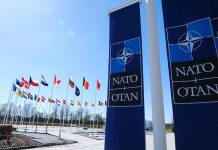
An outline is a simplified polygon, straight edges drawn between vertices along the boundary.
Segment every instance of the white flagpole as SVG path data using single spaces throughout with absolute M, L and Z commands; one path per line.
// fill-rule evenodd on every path
M 26 99 L 24 98 L 25 99 L 23 105 L 23 107 L 21 115 L 20 125 L 23 125 L 23 120 L 24 114 L 24 110 L 26 103 Z
M 51 102 L 48 103 L 50 103 L 49 106 L 49 111 L 47 115 L 47 120 L 46 123 L 47 121 L 46 126 L 46 133 L 48 133 L 48 129 L 49 117 L 51 105 Z M 51 101 L 52 99 L 53 93 L 54 83 L 53 83 L 51 95 Z
M 13 113 L 13 117 L 11 119 L 11 124 L 13 125 L 14 120 L 16 113 L 17 112 Z M 15 110 L 17 106 L 18 96 L 18 95 L 16 95 L 15 106 Z
M 29 121 L 29 125 L 30 125 L 32 117 L 33 111 L 32 110 L 30 111 L 31 113 Z
M 74 91 L 74 100 L 73 100 L 73 114 L 75 116 L 74 112 L 75 112 L 75 101 L 77 101 L 75 100 L 75 91 L 76 91 L 76 87 L 75 87 L 75 91 Z M 74 119 L 73 119 L 73 122 L 76 122 L 76 118 L 75 121 L 74 121 Z M 74 118 L 74 117 L 73 117 Z
M 22 109 L 22 105 L 21 101 L 23 98 L 23 96 L 20 101 L 21 110 L 20 113 L 20 122 L 18 126 L 18 128 L 20 124 L 21 126 L 22 119 L 22 115 L 25 103 L 25 99 L 24 102 L 23 107 Z
M 17 125 L 17 119 L 18 121 L 19 112 L 16 117 L 16 121 L 15 125 Z M 21 106 L 21 98 L 19 96 L 20 104 L 19 106 Z M 21 111 L 21 110 L 20 109 L 20 111 Z
M 10 116 L 11 118 L 10 114 L 11 116 L 11 107 L 13 99 L 14 93 L 12 90 L 12 95 L 10 101 L 8 112 L 6 116 L 6 125 L 8 121 L 8 117 Z
M 81 118 L 83 122 L 83 127 L 84 125 L 83 112 L 83 98 L 82 100 L 83 96 L 83 90 L 84 86 L 82 86 L 81 97 L 81 109 L 82 107 L 81 112 Z M 79 122 L 79 128 L 80 126 L 80 120 Z
M 64 128 L 64 121 L 66 120 L 64 119 L 64 108 L 65 108 L 65 112 L 66 112 L 66 107 L 65 104 L 63 104 L 63 124 L 62 124 L 62 132 Z M 66 103 L 67 103 L 67 99 L 68 99 L 68 90 L 69 90 L 69 78 L 67 83 L 67 92 L 66 92 L 66 98 L 65 99 L 66 99 Z M 67 119 L 67 116 L 66 116 L 66 119 Z M 70 78 L 70 77 L 69 77 Z M 67 115 L 67 114 L 66 114 Z
M 44 127 L 46 122 L 47 116 L 48 105 L 49 101 L 48 103 L 49 99 L 47 99 L 46 106 L 46 110 L 44 112 L 44 106 L 43 109 L 43 113 L 45 113 L 44 116 Z
M 99 121 L 98 118 L 99 120 L 98 116 L 97 114 L 97 130 L 99 125 Z M 98 114 L 99 112 L 99 103 L 98 105 Z
M 167 150 L 166 143 L 165 122 L 164 115 L 163 97 L 162 88 L 161 72 L 160 63 L 160 58 L 158 42 L 157 20 L 156 14 L 155 1 L 156 0 L 146 0 L 146 7 L 147 25 L 148 39 L 149 57 L 150 67 L 151 87 L 152 108 L 152 110 L 153 128 L 154 128 L 153 132 L 154 144 L 154 150 Z
M 90 120 L 89 128 L 91 128 L 91 123 L 92 111 L 92 106 L 89 108 L 91 108 L 90 111 L 90 117 L 89 122 Z M 90 104 L 91 104 L 91 103 L 90 102 Z
M 41 105 L 42 101 L 40 100 L 39 104 L 40 102 L 39 109 L 39 113 L 37 113 L 37 119 L 36 128 L 35 132 L 37 132 L 38 124 L 39 117 Z
M 96 104 L 97 92 L 97 88 L 96 86 L 95 95 L 95 103 L 94 110 L 93 123 L 93 128 L 94 130 L 95 122 L 95 117 L 96 113 L 95 110 Z
M 41 82 L 40 83 L 38 90 L 36 102 L 35 106 L 36 108 L 36 113 L 35 111 L 33 118 L 32 127 L 32 129 L 35 121 L 35 117 L 37 113 L 37 108 L 39 95 L 40 92 Z
M 10 92 L 8 99 L 8 104 L 7 102 L 6 110 L 4 116 L 3 124 L 5 124 L 7 112 L 8 112 L 7 109 L 8 111 L 11 95 L 12 97 L 13 87 L 13 81 L 12 84 Z

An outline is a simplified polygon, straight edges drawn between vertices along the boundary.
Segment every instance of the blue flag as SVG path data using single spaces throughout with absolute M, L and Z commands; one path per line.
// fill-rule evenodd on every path
M 166 40 L 168 59 L 172 101 L 174 117 L 174 119 L 176 150 L 214 150 L 218 149 L 218 84 L 218 7 L 218 0 L 162 0 L 164 19 Z
M 32 100 L 33 100 L 33 98 L 32 94 L 28 93 L 28 98 Z
M 19 80 L 17 78 L 16 80 L 16 84 L 21 87 L 21 84 Z
M 76 85 L 75 91 L 75 95 L 78 96 L 80 95 L 80 91 L 78 87 Z
M 17 88 L 15 84 L 12 85 L 12 90 L 15 92 Z
M 48 86 L 48 84 L 45 79 L 43 75 L 41 77 L 41 82 L 44 86 Z

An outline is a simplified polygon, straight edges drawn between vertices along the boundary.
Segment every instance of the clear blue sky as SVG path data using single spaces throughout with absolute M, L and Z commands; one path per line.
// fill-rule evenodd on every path
M 97 94 L 97 100 L 105 101 L 107 97 L 108 59 L 109 44 L 109 25 L 108 10 L 121 4 L 126 2 L 126 0 L 118 0 L 114 1 L 108 0 L 83 1 L 79 0 L 5 0 L 0 0 L 0 45 L 0 99 L 1 103 L 7 102 L 11 84 L 16 78 L 20 79 L 23 76 L 28 79 L 30 74 L 33 79 L 40 80 L 41 74 L 43 74 L 48 83 L 52 84 L 54 73 L 63 81 L 59 88 L 54 88 L 54 94 L 53 98 L 57 98 L 61 99 L 65 98 L 68 79 L 70 74 L 77 85 L 81 89 L 83 76 L 90 82 L 90 89 L 83 92 L 83 101 L 94 102 L 94 96 L 97 78 L 101 82 L 102 86 L 101 90 Z M 168 70 L 165 41 L 161 3 L 160 0 L 157 0 L 157 11 L 160 49 L 163 84 L 164 101 L 166 122 L 170 122 L 172 119 L 171 99 L 170 92 Z M 145 114 L 147 119 L 152 119 L 151 110 L 150 85 L 149 74 L 149 69 L 146 27 L 145 9 L 143 5 L 141 12 L 142 12 L 142 17 L 143 42 L 145 97 Z M 47 87 L 42 87 L 40 94 L 45 97 L 49 97 L 51 92 L 51 86 Z M 73 99 L 74 91 L 70 89 L 68 99 Z M 33 95 L 37 92 L 38 88 L 31 88 L 30 91 Z M 78 96 L 76 100 L 81 100 Z M 98 110 L 103 112 L 103 109 Z

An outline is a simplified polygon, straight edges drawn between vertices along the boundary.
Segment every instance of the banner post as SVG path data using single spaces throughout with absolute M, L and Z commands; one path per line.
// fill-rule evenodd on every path
M 154 146 L 154 150 L 167 150 L 166 143 L 165 122 L 164 115 L 163 97 L 162 88 L 161 71 L 160 62 L 160 58 L 158 42 L 158 41 L 157 20 L 155 8 L 155 1 L 157 0 L 146 0 L 146 14 L 147 22 L 148 42 L 149 56 L 150 68 L 151 88 L 152 109 L 153 132 Z
M 163 11 L 166 41 L 166 45 L 168 60 L 169 71 L 172 101 L 174 120 L 174 128 L 175 134 L 176 150 L 216 150 L 218 147 L 218 116 L 217 118 L 218 110 L 218 10 L 218 0 L 212 0 L 162 0 L 162 5 Z
M 142 51 L 141 19 L 140 13 L 140 9 L 141 5 L 140 0 L 134 0 L 120 6 L 109 11 L 110 24 L 109 59 L 108 89 L 107 112 L 106 130 L 105 139 L 105 150 L 146 150 L 145 141 L 145 127 L 144 104 L 143 72 Z

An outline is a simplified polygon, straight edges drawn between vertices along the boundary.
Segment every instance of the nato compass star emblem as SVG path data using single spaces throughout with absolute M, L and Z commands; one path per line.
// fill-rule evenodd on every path
M 198 49 L 201 45 L 202 43 L 202 39 L 203 39 L 201 35 L 197 32 L 193 31 L 187 31 L 187 33 L 182 34 L 178 41 L 178 42 L 180 49 L 186 52 L 188 52 L 192 54 L 193 52 L 194 51 Z
M 118 53 L 117 58 L 118 63 L 124 66 L 131 62 L 132 59 L 134 54 L 133 53 L 131 49 L 129 48 L 123 48 L 125 49 L 121 49 Z

